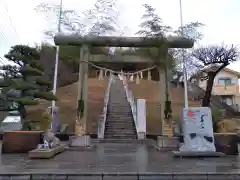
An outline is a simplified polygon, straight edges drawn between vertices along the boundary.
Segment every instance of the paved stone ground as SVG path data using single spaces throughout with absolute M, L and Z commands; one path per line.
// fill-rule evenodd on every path
M 232 173 L 238 174 L 240 167 L 240 158 L 236 156 L 227 156 L 219 158 L 186 159 L 176 159 L 172 157 L 171 153 L 161 152 L 157 151 L 147 145 L 139 144 L 98 144 L 97 149 L 90 151 L 66 151 L 63 153 L 50 160 L 32 160 L 28 158 L 26 154 L 5 154 L 1 156 L 0 167 L 0 174 L 13 173 L 18 173 L 22 174 L 29 173 L 42 173 L 46 174 L 61 173 L 61 174 L 68 173 L 70 174 L 75 173 L 79 174 L 84 173 L 124 173 L 145 173 L 149 174 L 168 173 L 203 173 L 204 175 L 207 173 L 223 173 L 227 174 Z M 196 179 L 192 177 L 189 179 Z

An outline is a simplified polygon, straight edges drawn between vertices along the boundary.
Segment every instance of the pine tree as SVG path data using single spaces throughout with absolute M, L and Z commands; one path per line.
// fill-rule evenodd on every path
M 2 75 L 3 77 L 0 83 L 0 87 L 2 88 L 2 92 L 1 97 L 2 102 L 0 107 L 0 111 L 18 111 L 21 117 L 22 123 L 26 119 L 27 113 L 26 106 L 31 105 L 38 105 L 38 99 L 53 100 L 57 100 L 57 98 L 53 95 L 49 88 L 52 83 L 45 78 L 44 77 L 43 70 L 40 64 L 40 54 L 38 49 L 34 48 L 24 45 L 16 45 L 11 47 L 10 51 L 4 56 L 10 63 L 15 65 L 6 65 L 1 67 L 2 71 L 3 71 Z

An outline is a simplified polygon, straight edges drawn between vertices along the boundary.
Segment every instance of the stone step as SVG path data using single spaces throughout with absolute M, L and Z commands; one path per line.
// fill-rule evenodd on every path
M 133 124 L 134 124 L 134 121 L 130 119 L 129 120 L 125 119 L 112 119 L 108 118 L 106 124 L 114 124 L 121 125 L 128 124 L 126 125 Z
M 92 139 L 91 141 L 94 143 L 124 143 L 139 144 L 144 144 L 155 145 L 156 143 L 156 141 L 147 139 L 141 140 L 136 138 L 134 139 L 115 139 L 109 138 L 107 139 Z
M 108 130 L 105 131 L 105 134 L 116 134 L 125 135 L 123 134 L 128 135 L 135 135 L 136 133 L 133 129 L 125 130 L 115 130 L 117 129 L 113 130 L 108 129 Z
M 124 111 L 120 112 L 114 112 L 111 110 L 109 110 L 107 114 L 108 115 L 121 116 L 132 115 L 132 112 L 131 111 L 127 111 L 123 112 Z
M 108 107 L 109 109 L 117 111 L 124 110 L 131 110 L 131 107 L 129 106 L 124 107 L 119 105 L 113 105 L 109 104 Z
M 109 102 L 108 106 L 112 108 L 121 109 L 131 109 L 130 105 L 128 104 L 118 103 L 120 104 L 115 103 L 117 104 L 114 104 L 110 102 Z
M 132 115 L 118 115 L 120 116 L 113 115 L 109 115 L 108 114 L 107 119 L 112 120 L 110 119 L 114 120 L 119 121 L 117 120 L 122 121 L 133 121 L 133 119 Z
M 124 105 L 126 104 L 122 104 L 116 105 L 118 104 L 113 104 L 109 103 L 108 106 L 110 108 L 114 110 L 127 110 L 131 109 L 130 105 L 128 104 Z
M 109 120 L 120 121 L 126 122 L 124 121 L 133 121 L 133 117 L 131 116 L 117 116 L 111 115 L 113 116 L 107 116 L 108 121 Z
M 119 126 L 119 127 L 123 126 L 124 128 L 124 126 L 129 127 L 130 126 L 134 126 L 134 122 L 108 122 L 104 125 L 109 126 Z
M 114 110 L 119 109 L 117 110 L 121 109 L 122 110 L 131 109 L 131 106 L 128 104 L 118 103 L 120 104 L 114 104 L 110 102 L 109 102 L 108 106 L 109 108 L 113 108 Z
M 116 139 L 114 138 L 119 139 L 117 138 L 122 139 L 137 139 L 137 136 L 133 135 L 104 135 L 104 138 L 107 138 Z
M 134 127 L 135 126 L 134 123 L 126 123 L 128 124 L 124 123 L 109 123 L 105 124 L 106 128 L 107 126 L 110 127 L 114 127 L 112 128 L 117 127 L 122 128 L 120 127 L 125 128 Z
M 117 110 L 112 108 L 108 108 L 108 114 L 113 114 L 114 116 L 114 114 L 118 115 L 125 114 L 123 115 L 128 114 L 132 114 L 132 113 L 131 109 L 120 110 L 122 109 Z
M 120 132 L 118 133 L 127 132 L 135 132 L 135 127 L 132 127 L 128 128 L 130 127 L 124 128 L 120 127 L 110 128 L 112 127 L 107 127 L 106 126 L 105 131 L 112 132 Z
M 126 128 L 135 127 L 135 125 L 133 123 L 129 124 L 123 124 L 125 123 L 121 124 L 119 124 L 109 123 L 104 126 L 109 127 L 111 127 L 116 128 L 114 127 L 122 128 Z
M 120 113 L 127 113 L 131 112 L 131 108 L 130 107 L 126 108 L 122 108 L 116 107 L 108 106 L 109 113 L 117 113 L 115 114 Z
M 132 123 L 130 124 L 126 124 L 122 123 L 124 124 L 118 124 L 111 123 L 104 125 L 107 127 L 113 127 L 113 128 L 117 127 L 122 128 L 127 128 L 134 127 L 136 126 Z
M 107 130 L 106 132 L 105 130 L 105 134 L 110 135 L 135 135 L 136 134 L 133 130 L 131 131 L 132 130 L 128 131 L 124 131 L 120 132 L 122 131 L 118 131 L 114 132 L 116 131 L 111 131 Z
M 108 115 L 107 118 L 107 120 L 121 121 L 125 122 L 126 121 L 133 121 L 134 120 L 132 115 L 118 115 L 120 116 L 112 115 Z

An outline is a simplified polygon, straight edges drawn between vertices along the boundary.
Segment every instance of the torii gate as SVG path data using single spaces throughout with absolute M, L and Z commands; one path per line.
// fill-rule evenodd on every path
M 167 60 L 168 48 L 192 48 L 194 44 L 193 41 L 183 37 L 174 36 L 170 36 L 165 38 L 155 37 L 127 37 L 105 36 L 89 36 L 71 35 L 67 35 L 59 34 L 54 37 L 54 41 L 56 45 L 63 45 L 80 46 L 81 48 L 79 70 L 79 75 L 78 98 L 77 96 L 78 102 L 78 112 L 79 110 L 78 119 L 82 122 L 84 122 L 83 133 L 84 135 L 86 132 L 87 106 L 88 104 L 88 63 L 81 62 L 80 60 L 91 61 L 91 59 L 89 51 L 89 47 L 100 47 L 104 46 L 113 47 L 152 47 L 161 48 L 162 53 L 160 58 Z M 161 93 L 161 101 L 160 99 L 161 107 L 161 121 L 165 120 L 164 119 L 164 106 L 166 99 L 165 93 L 167 89 L 165 83 L 167 79 L 167 68 L 163 68 L 158 64 L 157 67 L 159 73 Z M 111 62 L 114 63 L 114 61 Z

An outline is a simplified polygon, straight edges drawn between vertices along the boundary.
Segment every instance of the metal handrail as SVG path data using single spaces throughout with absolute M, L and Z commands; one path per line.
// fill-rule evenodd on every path
M 103 111 L 101 115 L 100 116 L 98 123 L 98 138 L 102 139 L 104 138 L 105 126 L 107 116 L 108 104 L 109 100 L 110 88 L 113 81 L 114 76 L 111 73 L 109 78 L 108 85 L 108 86 L 105 92 L 104 103 L 103 107 Z
M 124 86 L 128 102 L 129 102 L 131 109 L 132 114 L 133 116 L 134 122 L 136 129 L 137 133 L 139 132 L 138 129 L 137 114 L 137 107 L 135 99 L 131 90 L 129 90 L 127 80 L 125 76 L 124 75 L 123 80 Z

